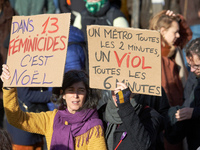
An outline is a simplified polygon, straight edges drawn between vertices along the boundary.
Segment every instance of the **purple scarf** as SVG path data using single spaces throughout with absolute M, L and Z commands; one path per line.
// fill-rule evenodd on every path
M 70 112 L 66 109 L 67 110 L 59 110 L 56 114 L 54 119 L 53 132 L 52 139 L 51 143 L 50 150 L 74 150 L 74 141 L 75 137 L 81 135 L 85 133 L 89 130 L 95 126 L 100 125 L 103 127 L 102 121 L 99 119 L 98 114 L 96 109 L 90 109 L 84 110 L 77 112 L 74 114 L 68 113 Z M 89 131 L 86 140 L 86 144 L 90 138 L 89 135 L 90 132 Z M 77 146 L 79 147 L 79 142 L 78 140 Z M 99 132 L 97 136 L 99 136 L 100 133 Z

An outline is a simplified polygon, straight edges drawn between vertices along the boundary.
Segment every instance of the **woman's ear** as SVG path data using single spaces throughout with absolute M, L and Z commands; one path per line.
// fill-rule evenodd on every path
M 161 35 L 164 37 L 164 35 L 166 31 L 167 30 L 163 27 L 161 27 L 160 30 Z

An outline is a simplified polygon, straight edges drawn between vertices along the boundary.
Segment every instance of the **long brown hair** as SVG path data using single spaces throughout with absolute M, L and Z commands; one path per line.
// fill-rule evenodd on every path
M 179 17 L 175 16 L 170 16 L 166 15 L 167 10 L 162 10 L 164 11 L 161 11 L 158 13 L 150 20 L 149 25 L 149 29 L 154 30 L 158 30 L 158 32 L 161 28 L 162 27 L 166 28 L 164 29 L 168 29 L 170 28 L 173 21 L 177 21 L 178 22 L 180 20 Z
M 149 29 L 154 30 L 160 31 L 162 27 L 166 30 L 167 30 L 172 26 L 172 22 L 176 21 L 178 24 L 178 21 L 181 19 L 177 16 L 170 16 L 166 15 L 167 10 L 162 10 L 164 11 L 161 11 L 154 16 L 150 21 L 149 25 Z M 161 43 L 163 47 L 161 53 L 162 56 L 165 56 L 170 57 L 174 55 L 175 49 L 174 45 L 172 45 L 166 41 L 164 35 L 163 36 L 161 32 Z

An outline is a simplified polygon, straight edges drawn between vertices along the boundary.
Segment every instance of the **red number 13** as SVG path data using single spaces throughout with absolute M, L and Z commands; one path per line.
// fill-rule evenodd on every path
M 43 27 L 44 27 L 42 34 L 46 33 L 46 29 L 50 19 L 51 20 L 53 21 L 51 24 L 51 26 L 53 26 L 57 29 L 53 30 L 48 30 L 48 33 L 53 33 L 58 31 L 59 30 L 59 26 L 57 25 L 58 19 L 59 18 L 52 18 L 48 17 L 48 18 L 42 26 Z

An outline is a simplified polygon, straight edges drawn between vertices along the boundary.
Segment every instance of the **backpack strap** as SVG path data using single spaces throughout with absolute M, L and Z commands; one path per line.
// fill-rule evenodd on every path
M 113 26 L 113 24 L 114 16 L 113 18 L 114 14 L 113 16 L 115 8 L 113 7 L 112 6 L 106 14 L 106 22 L 107 22 L 109 26 Z

